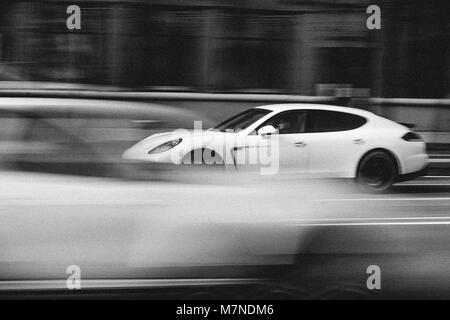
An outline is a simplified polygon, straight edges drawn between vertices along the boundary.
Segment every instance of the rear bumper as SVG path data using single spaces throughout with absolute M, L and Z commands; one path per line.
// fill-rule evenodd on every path
M 427 175 L 427 174 L 429 170 L 429 165 L 426 165 L 424 168 L 418 171 L 412 172 L 406 174 L 402 174 L 398 175 L 395 181 L 396 182 L 400 182 L 405 181 L 412 180 L 418 177 Z

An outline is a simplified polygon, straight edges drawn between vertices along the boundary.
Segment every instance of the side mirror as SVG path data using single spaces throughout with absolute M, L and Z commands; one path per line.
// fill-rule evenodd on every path
M 258 130 L 258 135 L 262 136 L 263 137 L 278 133 L 277 132 L 277 130 L 271 125 L 266 125 Z

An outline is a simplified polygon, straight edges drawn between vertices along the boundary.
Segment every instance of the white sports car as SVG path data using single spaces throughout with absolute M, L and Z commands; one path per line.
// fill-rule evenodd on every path
M 263 174 L 286 173 L 335 178 L 354 178 L 370 191 L 377 192 L 386 191 L 394 182 L 413 178 L 425 173 L 428 163 L 428 157 L 425 144 L 421 137 L 405 126 L 363 110 L 345 107 L 304 104 L 279 104 L 251 108 L 221 123 L 212 129 L 177 130 L 172 132 L 153 135 L 141 141 L 122 154 L 125 159 L 177 164 L 190 163 L 213 164 L 229 164 L 234 168 L 241 169 L 255 164 Z

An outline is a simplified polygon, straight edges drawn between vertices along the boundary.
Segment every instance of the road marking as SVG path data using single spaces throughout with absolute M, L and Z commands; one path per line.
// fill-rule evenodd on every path
M 432 163 L 450 163 L 450 159 L 429 159 L 429 162 Z
M 424 176 L 420 178 L 424 178 L 422 179 L 427 178 L 442 179 L 446 179 L 450 178 L 450 176 L 444 175 L 446 176 L 442 175 L 444 176 L 433 176 L 429 175 L 431 176 Z
M 320 218 L 314 219 L 316 218 L 306 219 L 297 219 L 294 221 L 347 221 L 368 220 L 428 220 L 439 220 L 448 219 L 450 222 L 450 216 L 435 216 L 431 217 L 371 217 L 363 218 L 365 217 L 349 218 Z
M 407 183 L 398 185 L 396 186 L 450 186 L 450 183 Z
M 140 205 L 150 205 L 163 204 L 163 201 L 159 200 L 99 200 L 61 200 L 47 199 L 41 200 L 15 199 L 0 199 L 3 203 L 0 203 L 0 207 L 17 206 L 71 206 L 88 205 L 97 206 L 112 205 L 117 206 Z
M 362 222 L 358 222 L 350 223 L 352 222 L 344 223 L 308 223 L 292 224 L 295 226 L 383 226 L 406 225 L 450 225 L 450 221 L 439 221 L 421 222 L 412 221 L 410 222 L 366 222 L 368 223 Z
M 158 287 L 193 286 L 216 285 L 247 284 L 259 281 L 259 279 L 246 278 L 242 279 L 236 278 L 227 279 L 219 278 L 214 278 L 210 279 L 97 279 L 91 279 L 81 280 L 82 289 L 91 288 L 89 289 L 116 288 L 135 288 Z M 0 281 L 0 291 L 13 290 L 31 290 L 66 289 L 66 280 L 10 280 Z
M 364 226 L 405 225 L 450 225 L 450 216 L 436 216 L 426 217 L 420 216 L 422 217 L 371 217 L 363 218 L 365 217 L 349 218 L 323 218 L 313 219 L 315 218 L 307 219 L 298 219 L 291 221 L 289 225 L 298 226 Z
M 325 202 L 341 201 L 339 202 L 346 201 L 446 201 L 450 200 L 450 197 L 446 197 L 442 198 L 353 198 L 347 199 L 343 198 L 335 199 L 323 199 L 316 200 L 314 201 Z

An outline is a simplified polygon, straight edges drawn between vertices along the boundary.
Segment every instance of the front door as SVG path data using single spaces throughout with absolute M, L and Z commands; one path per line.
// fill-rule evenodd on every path
M 305 126 L 306 115 L 305 111 L 299 110 L 293 110 L 279 113 L 270 118 L 257 128 L 254 133 L 247 136 L 245 145 L 237 148 L 235 158 L 239 168 L 243 169 L 245 160 L 245 170 L 256 167 L 262 174 L 302 174 L 306 173 L 308 165 L 308 147 L 303 138 Z M 258 130 L 267 125 L 273 126 L 277 131 L 277 133 L 269 136 L 262 136 L 257 134 Z M 257 159 L 257 165 L 255 166 L 255 159 Z

